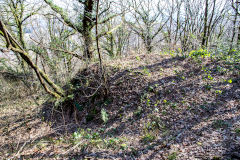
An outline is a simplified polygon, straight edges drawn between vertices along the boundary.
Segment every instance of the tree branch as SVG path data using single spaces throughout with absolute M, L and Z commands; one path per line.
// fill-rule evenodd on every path
M 52 0 L 44 0 L 45 2 L 46 3 L 50 6 L 52 10 L 59 14 L 66 24 L 70 27 L 78 31 L 79 32 L 83 31 L 82 30 L 82 29 L 81 27 L 74 24 L 70 19 L 66 13 L 64 13 L 63 9 L 52 3 Z

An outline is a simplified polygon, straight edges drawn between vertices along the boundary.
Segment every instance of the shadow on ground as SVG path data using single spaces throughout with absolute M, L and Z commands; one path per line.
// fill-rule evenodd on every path
M 95 98 L 88 101 L 80 99 L 80 95 L 76 96 L 71 106 L 85 102 L 83 106 L 89 105 L 88 109 L 83 109 L 81 112 L 76 114 L 81 117 L 76 120 L 74 116 L 76 109 L 71 111 L 66 118 L 61 111 L 54 115 L 55 110 L 50 103 L 46 103 L 43 109 L 45 120 L 56 122 L 52 127 L 56 132 L 52 134 L 53 138 L 65 133 L 71 134 L 79 128 L 90 128 L 97 131 L 100 128 L 105 128 L 101 138 L 126 136 L 135 137 L 135 140 L 131 140 L 128 149 L 124 150 L 118 150 L 110 149 L 106 151 L 97 150 L 93 151 L 89 150 L 73 150 L 65 154 L 61 153 L 55 153 L 50 150 L 46 153 L 33 153 L 21 158 L 56 158 L 56 157 L 73 159 L 92 158 L 121 159 L 167 159 L 171 154 L 176 153 L 177 159 L 240 159 L 240 150 L 239 137 L 234 130 L 239 125 L 240 117 L 240 108 L 239 104 L 240 92 L 240 82 L 239 75 L 232 72 L 222 74 L 216 70 L 216 66 L 222 66 L 228 68 L 227 65 L 209 61 L 203 62 L 199 64 L 190 59 L 185 59 L 178 57 L 157 60 L 154 64 L 142 66 L 136 68 L 120 71 L 109 79 L 110 93 L 108 97 L 101 97 L 101 92 Z M 156 131 L 155 140 L 147 143 L 141 143 L 144 128 L 148 122 L 158 124 L 147 129 L 149 132 Z M 102 108 L 106 109 L 110 116 L 107 124 L 102 123 L 100 112 Z M 93 109 L 94 111 L 89 119 L 86 118 Z M 223 81 L 231 78 L 232 83 Z M 210 72 L 204 71 L 203 66 L 205 66 Z M 51 135 L 46 135 L 40 138 L 46 138 Z

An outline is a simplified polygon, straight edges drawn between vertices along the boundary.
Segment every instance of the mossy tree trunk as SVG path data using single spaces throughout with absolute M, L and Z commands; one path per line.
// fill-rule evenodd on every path
M 237 41 L 238 39 L 237 43 L 238 48 L 240 45 L 240 25 L 239 23 L 238 32 L 238 36 Z
M 205 0 L 205 6 L 204 21 L 204 26 L 203 33 L 202 44 L 202 48 L 208 47 L 206 45 L 207 43 L 207 38 L 208 40 L 207 35 L 208 23 L 207 25 L 208 21 L 208 3 L 209 5 L 208 0 Z
M 94 0 L 86 0 L 84 3 L 84 14 L 82 22 L 83 23 L 82 30 L 84 41 L 84 56 L 90 59 L 93 57 L 93 44 L 92 35 L 91 31 L 94 26 L 93 12 Z

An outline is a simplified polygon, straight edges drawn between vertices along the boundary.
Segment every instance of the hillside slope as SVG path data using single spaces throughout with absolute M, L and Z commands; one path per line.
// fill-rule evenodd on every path
M 74 97 L 75 107 L 84 105 L 81 111 L 73 111 L 70 117 L 59 111 L 54 115 L 55 109 L 49 106 L 48 114 L 42 114 L 45 99 L 41 98 L 34 102 L 29 98 L 18 100 L 14 102 L 0 102 L 0 109 L 0 156 L 5 158 L 42 159 L 122 159 L 167 159 L 171 160 L 178 159 L 240 159 L 240 87 L 239 64 L 213 60 L 209 58 L 198 59 L 177 57 L 161 54 L 135 55 L 125 58 L 106 62 L 110 92 L 105 98 L 98 95 L 97 100 L 82 103 L 81 94 Z

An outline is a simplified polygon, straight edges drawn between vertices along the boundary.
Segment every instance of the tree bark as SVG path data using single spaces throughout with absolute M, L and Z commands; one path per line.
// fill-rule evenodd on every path
M 215 12 L 216 0 L 214 0 L 213 3 L 213 8 L 209 23 L 207 29 L 206 45 L 207 48 L 209 40 L 211 33 L 211 31 L 214 25 L 214 23 L 212 26 L 213 17 Z
M 236 27 L 237 17 L 238 17 L 236 12 L 233 22 L 233 29 L 232 33 L 233 31 L 232 35 L 230 47 L 230 52 L 232 50 L 235 36 L 236 34 Z
M 237 41 L 238 39 L 237 44 L 238 48 L 240 45 L 240 23 L 239 25 L 238 32 L 238 36 Z
M 208 47 L 206 46 L 207 42 L 206 44 L 207 38 L 207 33 L 208 25 L 207 27 L 208 23 L 207 25 L 208 15 L 208 0 L 205 0 L 206 4 L 205 2 L 205 9 L 204 24 L 204 28 L 202 42 L 202 48 Z
M 90 60 L 93 56 L 93 42 L 92 38 L 91 31 L 94 25 L 93 14 L 93 12 L 94 0 L 86 0 L 84 3 L 84 16 L 82 21 L 83 23 L 83 29 L 84 45 L 84 53 L 85 57 L 89 58 Z

